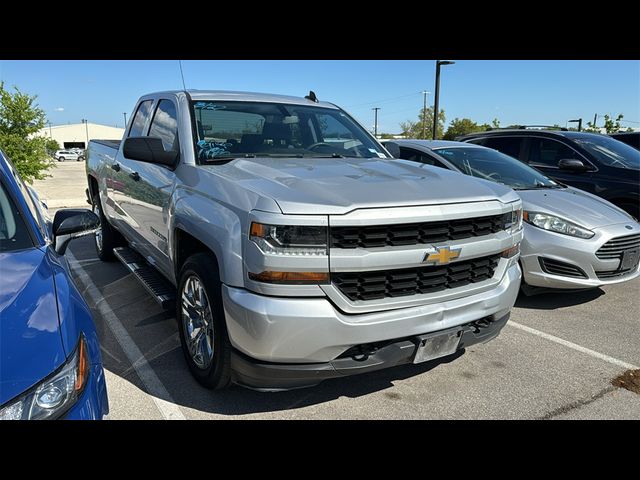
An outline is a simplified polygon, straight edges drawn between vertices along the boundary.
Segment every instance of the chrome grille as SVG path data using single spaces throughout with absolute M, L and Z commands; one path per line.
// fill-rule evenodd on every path
M 381 247 L 423 244 L 483 236 L 498 232 L 507 228 L 511 221 L 511 211 L 505 214 L 444 221 L 364 226 L 341 226 L 331 227 L 330 233 L 331 239 L 331 247 L 344 249 Z
M 616 237 L 610 240 L 606 243 L 596 252 L 596 256 L 600 259 L 621 259 L 624 251 L 640 247 L 640 234 L 635 234 L 621 237 Z
M 363 300 L 370 300 L 419 294 L 431 293 L 447 289 L 451 289 L 474 283 L 480 282 L 492 278 L 500 259 L 499 254 L 452 263 L 444 266 L 428 266 L 394 270 L 353 272 L 339 272 L 331 274 L 333 284 L 346 296 L 352 301 Z

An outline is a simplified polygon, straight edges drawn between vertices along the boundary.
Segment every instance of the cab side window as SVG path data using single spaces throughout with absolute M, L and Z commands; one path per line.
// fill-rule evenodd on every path
M 146 100 L 141 102 L 135 114 L 129 134 L 129 137 L 138 137 L 143 136 L 144 127 L 149 116 L 152 104 L 152 100 Z
M 533 166 L 550 167 L 557 168 L 559 160 L 566 159 L 583 159 L 579 154 L 565 144 L 552 139 L 532 138 L 529 150 L 529 164 Z
M 482 144 L 483 146 L 497 150 L 516 159 L 521 159 L 520 155 L 523 138 L 519 137 L 493 137 L 489 138 L 485 138 Z
M 160 100 L 156 109 L 149 131 L 149 137 L 156 137 L 161 138 L 165 151 L 179 151 L 178 134 L 178 125 L 176 108 L 172 101 L 168 100 Z

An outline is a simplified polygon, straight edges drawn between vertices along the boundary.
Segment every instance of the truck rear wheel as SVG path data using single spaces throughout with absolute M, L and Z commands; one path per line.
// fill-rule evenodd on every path
M 211 389 L 223 389 L 230 384 L 231 374 L 230 365 L 231 347 L 227 332 L 221 293 L 221 284 L 216 260 L 209 253 L 199 253 L 193 255 L 186 260 L 179 275 L 178 296 L 176 303 L 176 314 L 183 353 L 191 373 L 200 384 Z
M 97 256 L 103 261 L 111 261 L 115 260 L 113 249 L 124 244 L 123 238 L 108 222 L 102 209 L 99 195 L 96 194 L 92 199 L 92 210 L 100 219 L 101 225 L 96 231 L 94 237 Z

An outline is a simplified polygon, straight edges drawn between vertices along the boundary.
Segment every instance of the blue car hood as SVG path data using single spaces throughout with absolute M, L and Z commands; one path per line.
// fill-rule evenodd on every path
M 0 253 L 0 406 L 15 397 L 50 374 L 65 361 L 65 354 L 60 333 L 55 286 L 52 266 L 45 252 L 36 248 L 26 250 Z

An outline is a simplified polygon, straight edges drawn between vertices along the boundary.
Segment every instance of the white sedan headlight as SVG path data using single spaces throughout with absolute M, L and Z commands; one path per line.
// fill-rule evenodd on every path
M 525 211 L 523 215 L 524 221 L 541 229 L 552 231 L 558 233 L 585 239 L 593 237 L 595 233 L 570 221 L 556 216 L 538 212 Z

